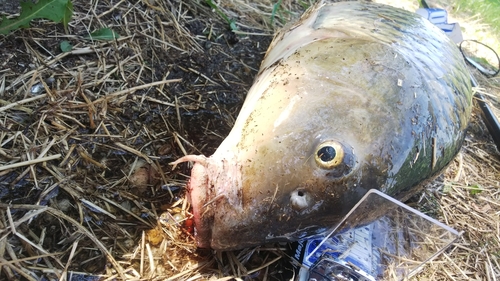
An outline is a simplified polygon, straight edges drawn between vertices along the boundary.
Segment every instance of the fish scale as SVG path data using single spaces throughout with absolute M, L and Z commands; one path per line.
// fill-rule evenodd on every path
M 199 247 L 228 250 L 280 241 L 292 241 L 321 232 L 335 225 L 369 189 L 375 188 L 399 199 L 407 198 L 419 190 L 422 184 L 437 176 L 457 154 L 463 141 L 470 116 L 472 92 L 467 68 L 456 46 L 440 30 L 418 15 L 386 5 L 361 2 L 319 3 L 308 9 L 297 22 L 286 27 L 275 36 L 231 132 L 212 156 L 188 155 L 173 163 L 195 161 L 188 187 L 188 197 L 193 208 L 196 239 Z

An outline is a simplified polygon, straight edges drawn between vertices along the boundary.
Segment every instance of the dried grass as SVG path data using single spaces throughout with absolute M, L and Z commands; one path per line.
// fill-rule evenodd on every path
M 263 246 L 234 252 L 216 252 L 197 250 L 189 230 L 189 207 L 180 189 L 184 184 L 189 170 L 172 171 L 168 163 L 186 153 L 211 153 L 229 130 L 275 28 L 283 24 L 278 15 L 272 27 L 270 21 L 274 2 L 263 0 L 256 3 L 242 0 L 224 1 L 219 4 L 221 11 L 239 24 L 238 37 L 227 29 L 227 24 L 200 1 L 154 1 L 132 2 L 84 1 L 74 0 L 75 14 L 66 35 L 59 26 L 47 21 L 36 21 L 31 28 L 0 38 L 0 47 L 13 51 L 0 53 L 0 277 L 8 279 L 61 280 L 85 277 L 89 280 L 199 280 L 242 280 L 249 276 L 262 280 L 282 280 L 290 266 L 282 245 Z M 467 139 L 461 152 L 441 178 L 430 184 L 416 206 L 463 233 L 461 241 L 431 263 L 417 278 L 423 280 L 500 280 L 500 157 L 476 111 Z M 81 37 L 104 25 L 121 33 L 120 39 L 109 42 L 88 41 Z M 286 19 L 299 15 L 302 7 L 294 1 L 283 0 L 281 12 Z M 499 78 L 479 80 L 482 87 L 495 98 L 499 95 Z M 75 45 L 70 53 L 60 53 L 58 45 L 65 38 Z

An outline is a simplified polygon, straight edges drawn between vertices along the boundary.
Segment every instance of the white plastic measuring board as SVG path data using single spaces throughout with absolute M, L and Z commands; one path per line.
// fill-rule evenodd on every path
M 321 236 L 312 238 L 299 242 L 296 257 L 300 256 L 301 266 L 296 280 L 322 281 L 341 280 L 364 281 L 387 280 L 403 280 L 412 276 L 421 270 L 423 265 L 438 255 L 462 235 L 455 230 L 432 218 L 392 198 L 377 190 L 370 190 L 335 228 Z

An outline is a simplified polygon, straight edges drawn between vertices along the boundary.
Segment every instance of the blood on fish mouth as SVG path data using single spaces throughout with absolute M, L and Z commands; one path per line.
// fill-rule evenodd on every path
M 230 213 L 234 216 L 241 212 L 241 201 L 238 195 L 241 188 L 241 174 L 239 171 L 241 167 L 232 156 L 232 152 L 228 151 L 224 151 L 223 156 L 215 154 L 210 157 L 206 157 L 202 155 L 187 155 L 170 164 L 174 166 L 180 163 L 191 161 L 195 162 L 191 172 L 191 177 L 187 185 L 187 197 L 192 207 L 192 211 L 194 219 L 195 236 L 198 248 L 206 248 L 217 247 L 218 239 L 213 239 L 214 233 L 218 233 L 227 229 L 227 220 L 231 220 L 232 217 L 223 219 L 214 217 L 217 214 L 223 214 Z
M 191 177 L 187 185 L 188 191 L 188 200 L 192 207 L 195 227 L 195 234 L 198 248 L 209 248 L 210 246 L 211 235 L 210 218 L 204 213 L 206 209 L 206 202 L 210 201 L 208 197 L 210 185 L 206 166 L 208 162 L 206 156 L 196 155 L 187 155 L 170 164 L 175 167 L 178 164 L 184 162 L 193 161 L 195 163 L 191 171 Z

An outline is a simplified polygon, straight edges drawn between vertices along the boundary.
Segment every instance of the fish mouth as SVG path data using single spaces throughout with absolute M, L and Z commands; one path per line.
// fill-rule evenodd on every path
M 209 181 L 209 177 L 207 167 L 208 158 L 201 155 L 187 155 L 170 164 L 175 165 L 181 163 L 191 161 L 195 162 L 195 163 L 191 171 L 191 176 L 187 185 L 187 197 L 188 201 L 191 205 L 194 223 L 195 234 L 197 246 L 201 248 L 210 248 L 212 233 L 211 225 L 213 220 L 213 212 L 206 208 L 206 204 L 210 199 L 210 195 L 213 188 Z
M 206 157 L 201 155 L 187 155 L 170 164 L 175 165 L 183 162 L 192 161 L 195 163 L 191 171 L 191 176 L 187 185 L 187 198 L 192 208 L 196 243 L 199 248 L 210 248 L 217 247 L 218 240 L 222 239 L 218 234 L 230 227 L 233 219 L 242 213 L 242 202 L 239 196 L 241 187 L 241 166 L 233 158 L 221 157 L 215 154 L 210 157 Z M 217 234 L 214 240 L 213 233 Z
M 204 205 L 208 200 L 210 184 L 209 184 L 207 170 L 202 163 L 197 162 L 193 167 L 191 173 L 191 177 L 188 184 L 188 200 L 192 207 L 192 211 L 194 219 L 196 243 L 199 248 L 210 248 L 210 244 L 212 233 L 210 226 L 210 220 L 208 215 L 205 211 Z

